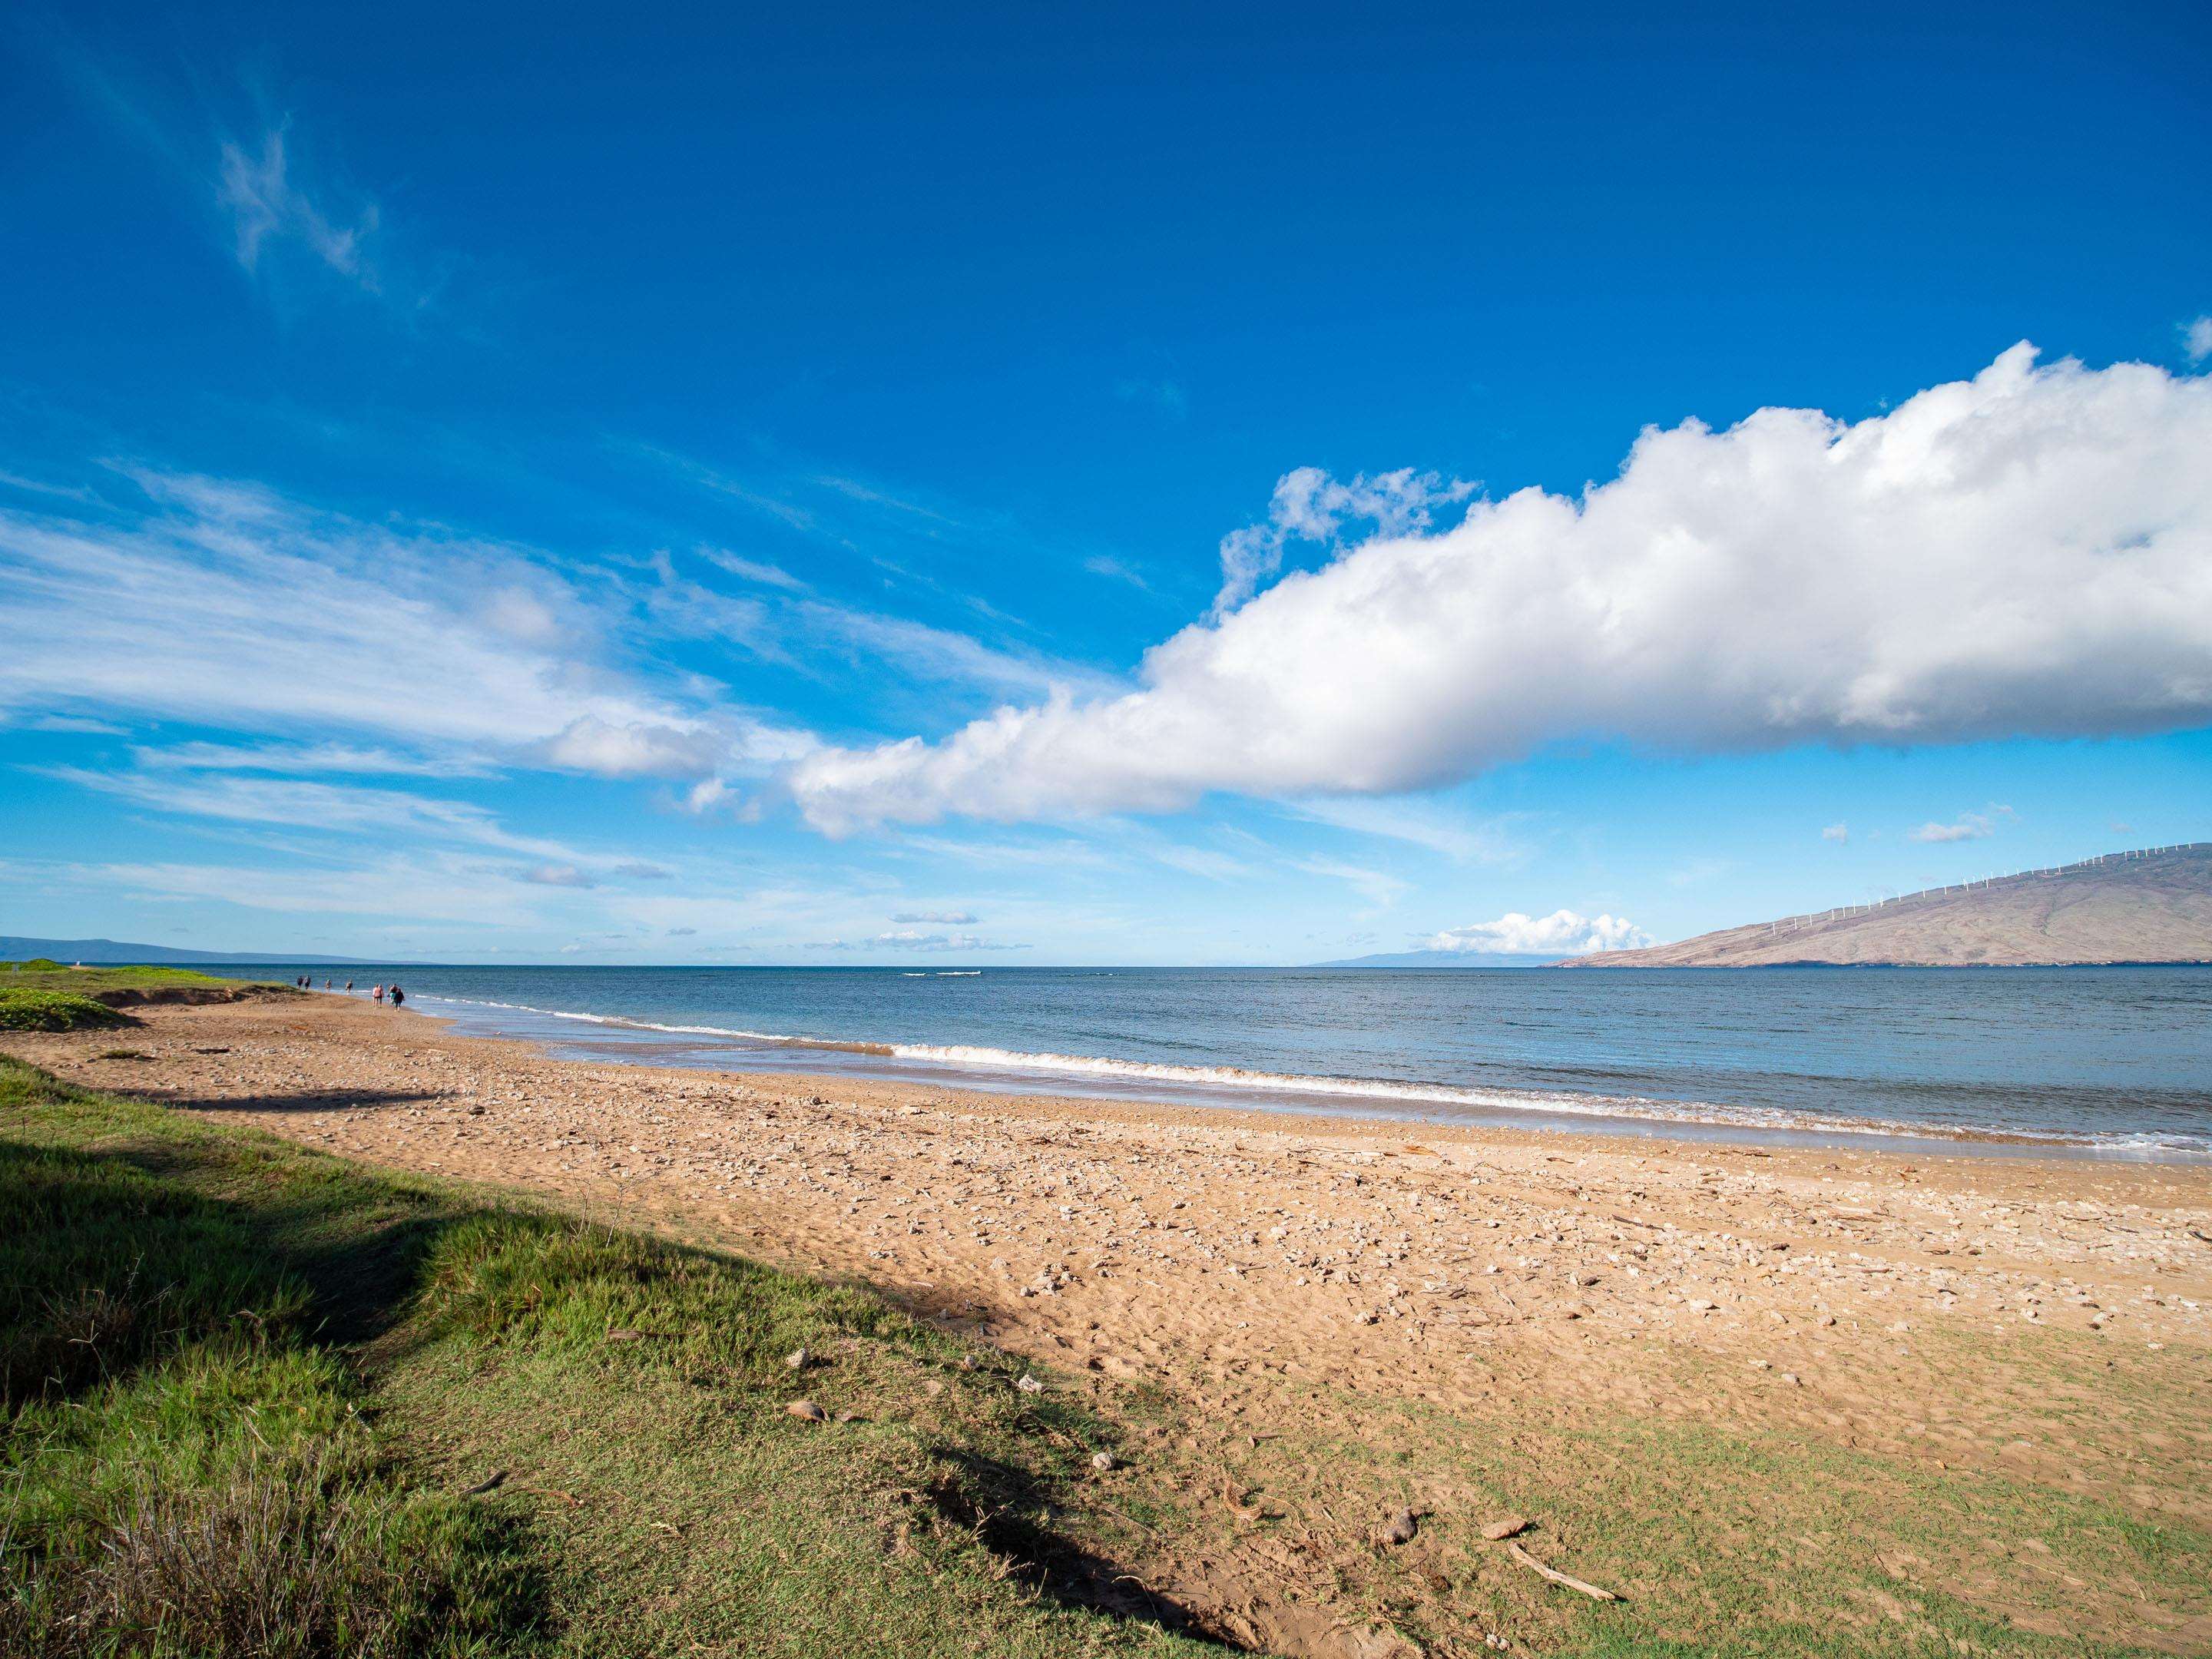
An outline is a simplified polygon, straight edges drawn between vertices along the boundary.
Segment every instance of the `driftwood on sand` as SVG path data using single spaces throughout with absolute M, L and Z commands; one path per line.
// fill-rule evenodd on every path
M 1548 1580 L 1598 1600 L 1615 1602 L 1620 1599 L 1615 1593 L 1568 1575 L 1548 1565 L 1534 1557 L 1517 1543 L 1508 1542 L 1507 1548 L 1512 1559 Z

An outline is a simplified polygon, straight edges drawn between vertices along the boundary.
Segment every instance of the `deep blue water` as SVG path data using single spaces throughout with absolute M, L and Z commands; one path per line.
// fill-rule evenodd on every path
M 988 1087 L 1447 1121 L 1715 1133 L 2005 1137 L 2125 1155 L 2212 1155 L 2212 969 L 1613 970 L 1005 969 L 954 974 L 914 969 L 451 967 L 300 969 L 211 968 L 237 976 L 402 981 L 414 1007 L 477 1034 L 526 1037 L 561 1054 L 726 1069 L 847 1072 Z

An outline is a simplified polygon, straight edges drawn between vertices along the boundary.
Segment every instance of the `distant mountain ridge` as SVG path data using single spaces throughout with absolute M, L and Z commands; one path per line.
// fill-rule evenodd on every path
M 1880 902 L 1716 931 L 1669 945 L 1577 957 L 1559 965 L 1593 968 L 1815 965 L 1912 966 L 2063 966 L 2133 963 L 2212 963 L 2212 843 L 2198 842 L 2110 854 L 2075 864 L 1921 891 Z
M 123 942 L 103 939 L 58 939 L 19 936 L 0 936 L 0 961 L 17 961 L 42 957 L 70 963 L 149 965 L 186 963 L 270 964 L 278 963 L 323 966 L 373 966 L 368 960 L 340 957 L 216 951 Z

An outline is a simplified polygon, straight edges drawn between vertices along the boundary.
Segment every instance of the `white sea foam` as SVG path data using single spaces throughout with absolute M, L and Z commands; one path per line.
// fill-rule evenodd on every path
M 624 1017 L 548 1008 L 480 999 L 422 994 L 416 1000 L 498 1009 L 608 1027 L 681 1035 L 710 1036 L 779 1046 L 878 1054 L 890 1054 L 891 1048 L 885 1044 L 830 1039 L 706 1024 L 665 1024 Z

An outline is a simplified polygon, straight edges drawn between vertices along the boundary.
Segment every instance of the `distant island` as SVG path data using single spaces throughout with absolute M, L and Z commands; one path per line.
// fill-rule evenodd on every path
M 2212 963 L 2212 843 L 2201 842 L 2106 854 L 2083 862 L 1915 892 L 1877 902 L 1720 930 L 1669 945 L 1580 956 L 1559 965 L 1592 968 L 1801 966 L 2066 966 Z
M 17 961 L 44 957 L 64 963 L 107 965 L 132 964 L 216 963 L 246 964 L 295 963 L 302 966 L 374 966 L 364 959 L 326 956 L 232 952 L 190 949 L 95 939 L 64 939 L 20 936 L 0 936 L 0 961 Z

